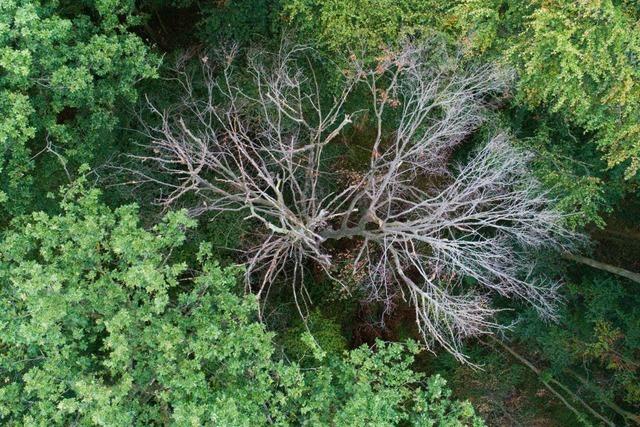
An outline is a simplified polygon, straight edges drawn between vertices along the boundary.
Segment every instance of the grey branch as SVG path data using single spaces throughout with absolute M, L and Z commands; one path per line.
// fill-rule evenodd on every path
M 430 45 L 406 45 L 401 51 L 387 52 L 372 69 L 355 59 L 345 72 L 340 92 L 328 102 L 316 80 L 308 48 L 284 44 L 278 53 L 249 52 L 242 77 L 234 66 L 235 48 L 201 57 L 204 87 L 199 89 L 189 73 L 178 70 L 184 95 L 182 104 L 170 111 L 151 110 L 160 118 L 160 126 L 147 127 L 147 154 L 134 157 L 135 162 L 151 163 L 162 175 L 144 174 L 141 167 L 130 169 L 142 179 L 165 188 L 159 203 L 170 206 L 189 195 L 197 201 L 190 213 L 244 211 L 261 226 L 259 243 L 247 252 L 247 286 L 263 298 L 278 276 L 289 273 L 299 306 L 306 300 L 303 279 L 305 262 L 312 261 L 332 275 L 335 263 L 326 245 L 331 241 L 352 238 L 355 248 L 353 268 L 369 298 L 391 304 L 399 296 L 415 307 L 416 320 L 427 346 L 438 343 L 463 361 L 460 345 L 465 338 L 497 330 L 490 295 L 498 294 L 528 301 L 544 315 L 553 318 L 558 283 L 533 278 L 535 265 L 527 251 L 547 248 L 568 250 L 572 235 L 562 227 L 563 216 L 549 207 L 548 197 L 528 171 L 529 154 L 513 146 L 505 134 L 496 134 L 466 162 L 449 168 L 451 151 L 474 132 L 486 117 L 486 99 L 507 91 L 510 73 L 490 65 L 464 72 L 455 60 L 439 66 L 429 66 Z M 369 167 L 337 191 L 327 192 L 320 183 L 323 152 L 355 119 L 372 121 L 375 131 L 370 144 Z M 368 108 L 363 111 L 347 111 L 347 100 L 357 86 L 368 93 Z M 465 285 L 470 279 L 477 284 L 472 287 Z

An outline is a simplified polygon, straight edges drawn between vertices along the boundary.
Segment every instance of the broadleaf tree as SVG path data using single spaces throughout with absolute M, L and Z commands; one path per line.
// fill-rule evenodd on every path
M 376 351 L 364 346 L 344 354 L 329 354 L 308 333 L 302 334 L 316 362 L 302 370 L 296 362 L 275 359 L 273 334 L 256 320 L 257 300 L 237 292 L 238 267 L 222 267 L 210 258 L 208 245 L 203 245 L 191 264 L 172 261 L 183 249 L 186 229 L 195 225 L 183 212 L 169 213 L 161 223 L 148 230 L 141 228 L 135 204 L 111 209 L 100 202 L 100 193 L 77 182 L 65 192 L 57 216 L 39 212 L 16 218 L 0 239 L 0 421 L 5 425 L 225 425 L 394 425 L 401 422 L 416 425 L 483 426 L 469 403 L 454 401 L 441 377 L 425 378 L 411 369 L 414 354 L 419 350 L 414 342 L 406 345 L 378 342 Z
M 640 166 L 637 123 L 640 105 L 640 98 L 636 84 L 639 79 L 637 62 L 640 51 L 640 39 L 637 31 L 631 30 L 637 26 L 638 11 L 608 0 L 593 2 L 583 1 L 573 2 L 569 1 L 551 2 L 533 1 L 519 2 L 499 1 L 483 2 L 468 0 L 460 3 L 456 11 L 460 16 L 459 25 L 465 29 L 471 47 L 482 50 L 499 49 L 520 73 L 519 94 L 530 105 L 548 105 L 551 110 L 560 112 L 573 122 L 596 135 L 595 141 L 611 167 L 621 164 L 625 166 L 628 179 L 635 176 Z
M 5 213 L 13 215 L 27 210 L 40 199 L 35 197 L 33 186 L 34 176 L 39 176 L 45 192 L 54 189 L 48 184 L 68 181 L 72 165 L 93 160 L 98 153 L 112 151 L 114 144 L 113 131 L 120 122 L 124 108 L 137 99 L 137 82 L 155 76 L 159 59 L 132 29 L 142 21 L 135 13 L 134 3 L 126 0 L 73 2 L 52 0 L 5 0 L 0 5 L 0 114 L 3 118 L 0 128 L 0 190 L 8 201 L 3 206 Z

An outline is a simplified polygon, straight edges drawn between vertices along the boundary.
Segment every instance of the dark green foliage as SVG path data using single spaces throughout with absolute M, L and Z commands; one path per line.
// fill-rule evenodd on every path
M 137 99 L 136 83 L 142 79 L 155 76 L 158 60 L 140 38 L 129 30 L 141 21 L 134 15 L 133 2 L 120 0 L 71 2 L 48 0 L 4 0 L 0 5 L 0 115 L 3 119 L 0 128 L 0 166 L 3 178 L 0 182 L 0 190 L 8 200 L 4 205 L 6 211 L 13 214 L 25 211 L 38 196 L 32 192 L 33 169 L 35 164 L 39 166 L 35 172 L 45 189 L 52 189 L 51 184 L 64 179 L 63 169 L 67 164 L 93 160 L 98 153 L 113 150 L 113 131 L 121 122 L 118 118 L 125 115 L 123 109 Z
M 483 366 L 482 371 L 459 365 L 446 355 L 440 355 L 425 365 L 427 372 L 438 372 L 448 379 L 460 398 L 470 399 L 481 415 L 491 424 L 511 423 L 515 420 L 524 425 L 545 424 L 564 426 L 597 425 L 600 421 L 585 405 L 618 425 L 633 425 L 640 408 L 638 389 L 640 383 L 638 353 L 640 346 L 640 313 L 637 309 L 640 302 L 633 283 L 619 280 L 612 276 L 588 270 L 569 271 L 571 280 L 563 292 L 565 300 L 556 322 L 544 322 L 533 311 L 519 314 L 513 331 L 500 339 L 541 372 L 537 374 L 490 338 L 471 343 L 466 350 L 472 362 Z M 545 381 L 559 393 L 574 410 L 569 410 L 552 391 L 545 386 Z
M 514 106 L 505 111 L 500 120 L 504 126 L 509 126 L 525 147 L 535 152 L 536 156 L 533 162 L 534 170 L 538 178 L 551 193 L 559 209 L 570 214 L 567 221 L 571 227 L 581 228 L 590 223 L 602 228 L 605 223 L 603 217 L 612 210 L 628 189 L 624 182 L 620 168 L 608 171 L 595 146 L 589 143 L 590 135 L 585 133 L 579 128 L 571 126 L 558 114 L 548 114 L 542 109 L 531 109 L 519 106 Z
M 232 40 L 244 44 L 252 41 L 261 43 L 279 41 L 278 30 L 278 14 L 279 2 L 275 0 L 230 0 L 221 2 L 217 5 L 209 5 L 205 2 L 202 9 L 202 18 L 198 25 L 198 37 L 209 46 L 214 46 L 222 41 Z
M 489 345 L 489 340 L 480 342 L 470 343 L 466 351 L 473 363 L 480 364 L 481 369 L 459 364 L 452 358 L 447 355 L 442 355 L 429 359 L 425 365 L 426 371 L 430 373 L 437 372 L 446 378 L 458 397 L 472 401 L 478 413 L 489 425 L 504 426 L 544 426 L 575 427 L 589 425 L 584 423 L 545 387 L 536 374 L 527 367 L 515 360 L 507 353 L 496 347 Z
M 550 373 L 570 383 L 579 385 L 591 401 L 598 402 L 608 413 L 612 410 L 606 406 L 606 401 L 613 401 L 635 413 L 640 410 L 640 382 L 638 352 L 640 345 L 640 298 L 634 284 L 603 274 L 584 275 L 566 288 L 566 305 L 557 325 L 541 323 L 531 314 L 521 321 L 515 335 L 529 347 L 529 351 L 538 353 L 544 362 L 548 364 Z M 590 387 L 580 382 L 580 377 L 589 379 Z

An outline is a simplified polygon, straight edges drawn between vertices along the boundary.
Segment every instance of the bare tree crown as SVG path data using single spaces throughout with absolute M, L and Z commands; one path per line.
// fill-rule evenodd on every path
M 461 165 L 450 165 L 451 151 L 484 121 L 487 97 L 507 90 L 508 73 L 490 65 L 463 72 L 454 60 L 442 65 L 429 65 L 430 45 L 406 45 L 401 51 L 387 52 L 370 68 L 353 57 L 338 94 L 329 99 L 320 87 L 305 47 L 285 45 L 277 53 L 249 52 L 241 75 L 234 65 L 235 49 L 201 58 L 204 88 L 196 85 L 188 73 L 182 71 L 178 80 L 184 90 L 183 104 L 170 111 L 153 110 L 161 118 L 159 127 L 148 127 L 148 154 L 134 157 L 138 161 L 151 163 L 164 175 L 138 174 L 166 189 L 160 201 L 169 206 L 188 195 L 198 203 L 190 209 L 194 215 L 210 211 L 244 211 L 262 227 L 259 243 L 247 252 L 247 280 L 261 297 L 278 276 L 287 271 L 299 297 L 305 262 L 313 261 L 330 274 L 334 263 L 328 243 L 342 239 L 353 240 L 353 269 L 363 277 L 361 285 L 371 299 L 389 303 L 401 297 L 414 306 L 417 323 L 427 345 L 438 343 L 462 360 L 461 340 L 498 328 L 489 299 L 492 293 L 525 299 L 546 316 L 553 316 L 556 283 L 532 278 L 535 265 L 527 251 L 561 246 L 571 236 L 562 226 L 562 215 L 550 208 L 548 199 L 527 169 L 529 154 L 512 146 L 507 136 L 498 133 Z M 367 168 L 337 190 L 329 193 L 320 186 L 324 150 L 356 120 L 365 117 L 374 129 Z M 348 99 L 355 91 L 367 93 L 367 109 L 349 112 Z M 475 279 L 475 287 L 465 286 L 465 278 Z

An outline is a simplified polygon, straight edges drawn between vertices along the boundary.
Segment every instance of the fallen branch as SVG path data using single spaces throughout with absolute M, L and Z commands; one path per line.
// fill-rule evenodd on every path
M 535 373 L 548 390 L 552 392 L 560 401 L 579 417 L 581 416 L 580 412 L 574 407 L 556 390 L 551 385 L 551 383 L 556 385 L 574 400 L 578 402 L 590 413 L 595 417 L 601 420 L 606 424 L 610 426 L 615 426 L 615 424 L 599 413 L 588 404 L 581 398 L 570 390 L 563 384 L 552 378 L 548 380 L 544 379 L 542 371 L 521 355 L 502 341 L 492 336 L 488 336 L 490 340 L 498 344 L 514 357 L 516 359 Z
M 608 264 L 597 261 L 590 258 L 585 257 L 565 252 L 563 255 L 564 258 L 568 260 L 584 264 L 594 268 L 609 272 L 626 278 L 637 283 L 640 283 L 640 273 L 636 273 L 625 269 Z
M 566 370 L 588 388 L 607 406 L 615 412 L 627 419 L 632 421 L 640 426 L 640 415 L 635 414 L 630 412 L 623 409 L 613 402 L 607 399 L 602 395 L 602 391 L 595 385 L 590 382 L 585 378 L 576 372 L 571 369 Z

